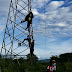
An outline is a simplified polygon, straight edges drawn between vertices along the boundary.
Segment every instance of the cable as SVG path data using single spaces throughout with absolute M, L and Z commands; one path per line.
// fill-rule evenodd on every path
M 44 21 L 45 23 L 45 49 L 46 47 L 46 16 Z M 45 0 L 44 1 L 44 17 L 45 15 L 45 11 L 46 5 L 45 4 Z

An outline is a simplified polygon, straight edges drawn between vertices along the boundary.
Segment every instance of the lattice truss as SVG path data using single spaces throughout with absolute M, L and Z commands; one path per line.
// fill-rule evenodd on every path
M 29 49 L 28 42 L 26 41 L 23 43 L 21 47 L 18 47 L 18 43 L 20 43 L 26 38 L 27 38 L 28 33 L 29 34 L 28 30 L 25 30 L 26 26 L 27 26 L 27 22 L 21 23 L 21 21 L 25 19 L 25 17 L 28 13 L 31 7 L 29 6 L 31 6 L 30 3 L 31 3 L 30 0 L 11 0 L 10 5 L 8 16 L 5 30 L 3 41 L 1 50 L 1 54 L 6 55 L 23 55 L 24 51 L 28 49 Z M 30 33 L 34 32 L 32 31 L 32 27 L 31 25 L 30 32 Z

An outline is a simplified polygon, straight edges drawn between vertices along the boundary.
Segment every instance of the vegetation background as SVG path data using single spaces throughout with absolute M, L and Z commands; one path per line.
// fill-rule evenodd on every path
M 30 59 L 30 54 L 28 54 L 27 57 L 27 59 L 21 58 L 17 60 L 18 59 L 13 59 L 15 60 L 7 58 L 2 58 L 0 55 L 0 62 L 1 72 L 46 72 L 46 69 L 49 64 L 49 59 L 47 60 L 41 60 L 39 61 L 36 55 L 33 56 L 34 60 L 33 58 L 32 63 Z M 52 56 L 51 59 L 55 59 L 57 64 L 57 71 L 55 72 L 72 72 L 72 53 L 65 53 L 67 54 L 62 54 L 58 56 Z

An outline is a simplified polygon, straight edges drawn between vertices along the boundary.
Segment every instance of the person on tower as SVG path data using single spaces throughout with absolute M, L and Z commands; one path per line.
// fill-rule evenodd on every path
M 34 39 L 31 43 L 30 49 L 31 57 L 33 55 L 34 49 Z
M 30 24 L 32 24 L 32 20 L 34 16 L 32 12 L 30 11 L 28 15 L 27 14 L 24 21 L 21 21 L 21 23 L 28 21 L 27 22 L 27 28 L 25 30 L 30 27 Z
M 50 60 L 50 64 L 47 68 L 46 72 L 53 72 L 54 68 L 52 65 L 52 60 Z
M 31 40 L 31 36 L 33 36 L 29 34 L 26 39 L 24 39 L 22 43 L 26 40 L 29 42 L 29 46 L 30 48 Z

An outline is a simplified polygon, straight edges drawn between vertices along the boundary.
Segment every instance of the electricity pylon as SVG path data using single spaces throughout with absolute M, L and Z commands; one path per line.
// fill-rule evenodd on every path
M 3 55 L 7 55 L 5 56 L 9 55 L 14 56 L 18 56 L 22 54 L 22 53 L 28 49 L 29 49 L 28 43 L 24 43 L 20 46 L 24 45 L 23 46 L 22 50 L 21 47 L 18 46 L 18 43 L 22 43 L 23 39 L 27 37 L 28 34 L 31 34 L 33 37 L 33 28 L 34 27 L 30 26 L 30 31 L 25 30 L 27 23 L 25 22 L 26 23 L 21 23 L 21 21 L 25 19 L 25 17 L 29 12 L 30 10 L 31 12 L 31 0 L 11 0 L 9 10 L 7 21 L 5 30 L 4 35 L 2 46 L 1 51 L 2 56 Z M 34 37 L 30 38 L 33 39 L 33 38 Z M 25 48 L 27 49 L 24 49 Z

